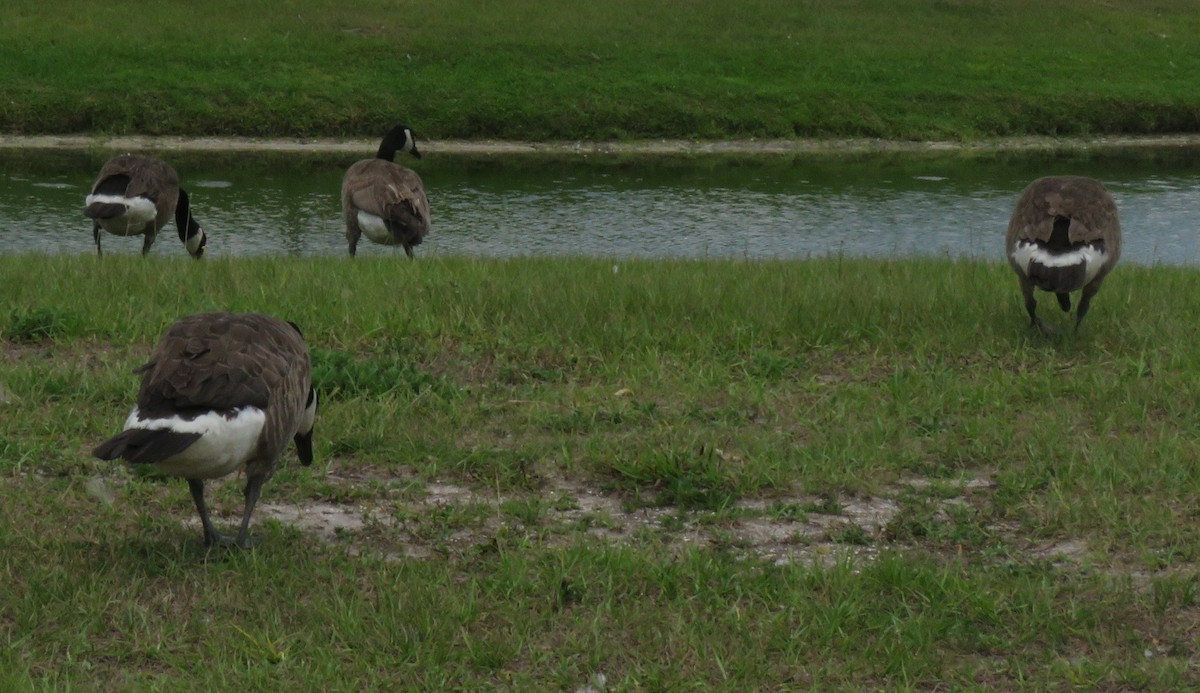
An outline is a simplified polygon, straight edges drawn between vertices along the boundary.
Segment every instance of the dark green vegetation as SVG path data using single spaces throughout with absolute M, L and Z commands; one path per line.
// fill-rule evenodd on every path
M 1081 135 L 1196 131 L 1200 125 L 1200 16 L 1192 0 L 1097 2 L 1090 0 L 919 0 L 676 2 L 621 0 L 602 2 L 344 2 L 336 1 L 163 3 L 9 0 L 0 29 L 0 133 L 80 132 L 275 136 L 344 135 L 375 138 L 397 120 L 409 121 L 425 138 L 584 139 L 681 137 L 722 138 L 807 136 L 962 139 L 1004 135 Z
M 7 689 L 469 689 L 574 690 L 601 672 L 614 690 L 1037 688 L 1184 690 L 1198 686 L 1197 565 L 1200 560 L 1197 393 L 1200 352 L 1192 319 L 1200 274 L 1190 269 L 1119 266 L 1099 295 L 1081 336 L 1031 334 L 1012 272 L 995 263 L 931 261 L 692 262 L 440 259 L 191 261 L 185 258 L 0 257 L 0 346 L 5 356 L 0 385 L 0 687 Z M 253 552 L 204 551 L 196 539 L 187 489 L 88 458 L 89 448 L 121 426 L 137 385 L 132 373 L 163 328 L 181 314 L 212 308 L 254 309 L 296 319 L 310 340 L 324 397 L 317 432 L 317 464 L 306 470 L 289 460 L 266 488 Z M 240 508 L 236 482 L 213 493 L 227 524 Z M 1071 322 L 1046 304 L 1047 322 L 1066 328 Z

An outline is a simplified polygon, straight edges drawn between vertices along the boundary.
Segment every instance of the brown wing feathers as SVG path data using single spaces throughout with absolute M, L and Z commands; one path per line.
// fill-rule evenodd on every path
M 269 418 L 277 412 L 282 420 L 291 420 L 304 407 L 310 375 L 308 356 L 300 335 L 291 325 L 265 316 L 225 314 L 201 314 L 184 318 L 174 324 L 159 342 L 149 362 L 137 370 L 144 375 L 138 398 L 139 408 L 156 414 L 165 409 L 193 409 L 228 410 L 237 407 L 252 406 L 267 410 Z M 284 439 L 294 433 L 287 430 Z
M 349 176 L 348 185 L 351 201 L 357 209 L 385 218 L 421 226 L 427 225 L 429 219 L 427 199 L 421 182 L 417 174 L 391 162 L 376 159 L 359 162 Z
M 1120 242 L 1117 210 L 1111 196 L 1103 186 L 1092 179 L 1070 176 L 1040 178 L 1026 189 L 1019 204 L 1021 211 L 1013 220 L 1014 227 L 1010 231 L 1013 240 L 1019 239 L 1049 242 L 1055 228 L 1056 219 L 1069 218 L 1067 233 L 1070 243 L 1075 244 L 1103 240 L 1112 252 L 1111 246 Z

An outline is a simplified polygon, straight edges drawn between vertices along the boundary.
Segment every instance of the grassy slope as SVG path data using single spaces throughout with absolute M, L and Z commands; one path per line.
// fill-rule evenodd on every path
M 573 689 L 601 671 L 617 689 L 960 686 L 1178 689 L 1195 686 L 1197 507 L 1195 386 L 1200 357 L 1190 316 L 1200 273 L 1186 269 L 1120 266 L 1098 298 L 1082 337 L 1029 335 L 1014 279 L 998 264 L 941 261 L 663 262 L 551 261 L 272 259 L 194 263 L 185 259 L 2 257 L 0 287 L 13 311 L 0 317 L 0 344 L 7 353 L 0 453 L 0 631 L 7 641 L 0 662 L 12 685 L 152 687 L 182 680 L 204 687 L 465 686 Z M 88 460 L 87 449 L 117 427 L 136 388 L 131 373 L 163 326 L 180 314 L 215 307 L 260 310 L 299 319 L 313 347 L 323 399 L 316 466 L 304 471 L 289 461 L 267 488 L 266 501 L 368 508 L 377 521 L 328 542 L 260 517 L 255 529 L 266 545 L 246 555 L 200 551 L 186 491 Z M 798 530 L 784 545 L 800 562 L 778 566 L 739 539 L 738 528 L 756 519 Z M 618 497 L 624 509 L 555 520 L 563 484 Z M 896 508 L 878 530 L 852 519 L 821 537 L 803 533 L 867 501 Z M 478 494 L 471 504 L 421 505 L 429 483 L 458 484 Z M 625 516 L 646 518 L 639 528 L 601 541 L 590 530 L 618 527 Z M 860 559 L 809 568 L 808 560 L 845 549 Z M 220 508 L 237 508 L 237 489 L 229 484 L 215 497 Z M 1068 324 L 1043 297 L 1046 316 Z M 388 560 L 416 548 L 425 558 Z
M 1016 134 L 1155 133 L 1198 129 L 1200 102 L 1192 77 L 1200 71 L 1200 17 L 1190 0 L 1108 3 L 1077 0 L 994 2 L 982 0 L 860 0 L 853 2 L 754 0 L 739 3 L 583 2 L 329 2 L 94 3 L 13 0 L 0 27 L 0 131 L 34 133 L 91 131 L 152 134 L 373 135 L 397 120 L 407 120 L 430 138 L 557 139 L 631 137 L 702 137 L 874 136 L 888 138 L 963 138 Z

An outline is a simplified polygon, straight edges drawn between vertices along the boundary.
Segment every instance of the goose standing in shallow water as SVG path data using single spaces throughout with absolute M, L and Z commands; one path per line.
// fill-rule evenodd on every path
M 1062 311 L 1069 312 L 1071 307 L 1070 292 L 1081 290 L 1074 327 L 1077 331 L 1104 279 L 1119 259 L 1122 238 L 1117 209 L 1111 194 L 1100 182 L 1090 178 L 1074 176 L 1050 176 L 1035 180 L 1023 192 L 1017 202 L 1006 234 L 1006 253 L 1010 264 L 1018 275 L 1026 309 L 1033 325 L 1045 333 L 1051 331 L 1036 314 L 1035 288 L 1055 294 Z
M 393 162 L 397 150 L 408 152 L 421 159 L 412 130 L 404 125 L 397 125 L 383 138 L 374 159 L 361 160 L 351 165 L 343 177 L 341 198 L 350 256 L 355 256 L 358 240 L 363 233 L 373 242 L 388 245 L 402 245 L 409 259 L 413 259 L 413 247 L 420 244 L 429 231 L 430 221 L 429 206 L 421 178 L 414 171 Z
M 215 312 L 190 315 L 174 323 L 160 340 L 148 362 L 134 371 L 142 375 L 137 402 L 125 423 L 124 431 L 96 447 L 92 454 L 103 460 L 124 459 L 134 464 L 151 464 L 162 473 L 186 478 L 202 524 L 205 544 L 230 543 L 249 548 L 249 521 L 264 482 L 271 477 L 288 442 L 294 440 L 300 460 L 306 466 L 312 463 L 312 436 L 317 405 L 309 354 L 301 333 L 294 324 L 261 314 Z M 214 530 L 204 499 L 204 480 L 221 477 L 242 469 L 246 471 L 245 506 L 238 536 L 232 540 Z
M 206 235 L 191 215 L 189 195 L 179 187 L 178 175 L 171 166 L 160 160 L 148 157 L 129 155 L 121 155 L 106 161 L 85 201 L 85 215 L 93 221 L 93 235 L 98 254 L 101 254 L 101 229 L 118 236 L 144 235 L 142 254 L 147 255 L 158 233 L 173 216 L 179 237 L 194 258 L 200 258 L 206 250 Z

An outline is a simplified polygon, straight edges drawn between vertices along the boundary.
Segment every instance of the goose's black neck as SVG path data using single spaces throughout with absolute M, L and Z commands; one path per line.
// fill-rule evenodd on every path
M 407 151 L 419 159 L 421 155 L 416 146 L 415 138 L 408 127 L 403 124 L 395 127 L 385 135 L 377 151 L 376 158 L 393 162 L 397 151 Z
M 377 158 L 389 161 L 394 161 L 395 155 L 397 148 L 394 146 L 390 146 L 386 141 L 381 144 L 377 152 L 376 157 Z
M 193 217 L 190 210 L 190 200 L 187 192 L 180 188 L 175 211 L 175 224 L 180 239 L 184 244 L 190 254 L 195 258 L 200 258 L 205 252 L 207 239 L 203 230 Z

